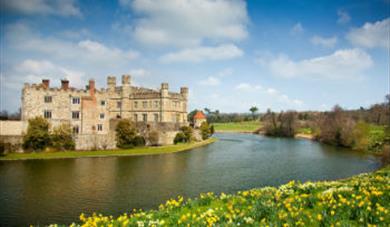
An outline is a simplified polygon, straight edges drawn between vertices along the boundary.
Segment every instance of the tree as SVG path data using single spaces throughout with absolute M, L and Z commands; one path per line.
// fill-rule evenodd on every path
M 44 149 L 50 145 L 51 140 L 49 132 L 49 128 L 50 126 L 48 121 L 42 117 L 36 117 L 29 120 L 28 121 L 28 125 L 27 132 L 23 137 L 23 147 L 25 150 L 40 151 L 44 150 Z
M 174 144 L 183 143 L 187 142 L 186 141 L 186 137 L 183 132 L 178 132 L 175 137 L 174 140 Z
M 61 124 L 53 129 L 51 136 L 51 146 L 57 150 L 74 150 L 75 148 L 75 142 L 72 135 L 72 130 L 70 125 L 68 124 Z
M 133 141 L 137 134 L 136 128 L 135 127 L 133 123 L 128 119 L 121 119 L 118 123 L 115 130 L 116 130 L 116 133 L 117 147 L 122 148 L 130 148 L 134 146 L 134 141 Z
M 184 133 L 185 137 L 185 141 L 186 140 L 185 142 L 190 142 L 193 140 L 193 131 L 191 127 L 185 126 L 183 126 L 179 129 Z
M 253 106 L 249 109 L 252 115 L 253 121 L 255 119 L 255 115 L 258 110 L 259 109 L 255 106 Z
M 207 122 L 203 122 L 200 127 L 201 135 L 203 140 L 204 140 L 208 139 L 211 135 L 210 129 L 208 124 Z
M 277 114 L 271 111 L 268 111 L 266 115 L 264 115 L 262 120 L 264 125 L 264 130 L 266 135 L 271 136 L 293 137 L 295 135 L 296 129 L 296 125 L 297 113 L 294 111 L 281 112 Z

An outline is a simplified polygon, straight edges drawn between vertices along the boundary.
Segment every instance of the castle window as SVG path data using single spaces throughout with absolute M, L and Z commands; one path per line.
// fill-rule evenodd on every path
M 143 122 L 147 122 L 147 114 L 143 114 Z
M 134 108 L 138 108 L 138 102 L 136 100 L 134 103 Z
M 72 111 L 72 119 L 79 119 L 80 117 L 80 112 L 78 111 Z
M 79 134 L 79 126 L 74 126 L 73 129 L 73 134 Z
M 47 103 L 51 103 L 52 101 L 52 96 L 45 96 L 44 98 L 44 102 Z
M 100 119 L 104 119 L 105 115 L 104 113 L 100 113 Z
M 159 104 L 158 106 L 158 101 L 154 101 L 154 107 L 157 108 L 158 108 Z
M 147 108 L 147 101 L 143 101 L 143 108 Z
M 158 114 L 154 114 L 154 121 L 157 122 L 159 121 L 159 117 Z
M 134 114 L 134 121 L 137 122 L 138 120 L 138 115 L 136 114 Z
M 72 103 L 75 104 L 80 104 L 80 98 L 78 97 L 73 97 L 72 99 Z
M 99 131 L 103 131 L 103 125 L 102 124 L 98 124 L 97 127 L 98 132 Z
M 101 103 L 100 101 L 101 106 L 105 106 L 106 103 L 105 100 L 101 100 Z
M 44 118 L 49 119 L 53 118 L 52 117 L 52 112 L 48 110 L 45 110 L 44 113 Z
M 117 108 L 121 108 L 122 104 L 121 101 L 118 101 L 117 104 Z

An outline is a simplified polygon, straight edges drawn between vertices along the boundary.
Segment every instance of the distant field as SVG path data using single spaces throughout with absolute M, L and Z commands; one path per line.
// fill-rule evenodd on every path
M 261 126 L 261 122 L 259 121 L 246 121 L 242 122 L 238 122 L 220 123 L 213 123 L 214 127 L 217 132 L 225 132 L 223 131 L 230 132 L 252 132 L 256 130 Z

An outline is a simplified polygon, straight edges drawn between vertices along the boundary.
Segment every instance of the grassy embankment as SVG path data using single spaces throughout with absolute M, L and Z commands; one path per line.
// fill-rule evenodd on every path
M 312 182 L 300 183 L 292 181 L 277 188 L 273 187 L 267 187 L 239 192 L 235 194 L 224 194 L 216 195 L 212 193 L 201 194 L 198 198 L 185 200 L 181 197 L 169 200 L 164 204 L 160 205 L 158 210 L 144 211 L 140 210 L 117 217 L 98 215 L 94 215 L 87 217 L 82 213 L 80 217 L 80 223 L 72 225 L 95 226 L 229 226 L 327 226 L 390 226 L 390 165 L 383 169 L 375 172 L 362 174 L 346 179 L 335 181 Z
M 244 121 L 242 122 L 237 122 L 217 123 L 212 123 L 216 132 L 244 132 L 251 133 L 255 131 L 261 127 L 261 122 L 259 121 Z
M 116 156 L 123 156 L 146 155 L 161 154 L 179 152 L 188 150 L 206 145 L 214 142 L 218 139 L 214 138 L 210 138 L 206 140 L 201 142 L 196 142 L 185 144 L 169 145 L 165 146 L 149 147 L 139 147 L 130 149 L 118 150 L 108 150 L 86 151 L 75 151 L 53 152 L 44 152 L 22 153 L 11 153 L 4 156 L 0 156 L 0 160 L 17 160 L 40 159 L 57 159 L 72 158 L 93 157 Z

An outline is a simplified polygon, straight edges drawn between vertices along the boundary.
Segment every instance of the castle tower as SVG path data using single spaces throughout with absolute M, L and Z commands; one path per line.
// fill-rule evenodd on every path
M 161 97 L 161 114 L 160 112 L 161 117 L 161 121 L 164 122 L 168 122 L 169 120 L 168 112 L 167 112 L 169 109 L 169 90 L 168 92 L 169 87 L 168 83 L 163 83 L 162 82 L 160 91 Z
M 116 82 L 116 77 L 114 76 L 108 76 L 107 79 L 107 84 L 108 92 L 112 95 L 114 92 L 115 94 Z
M 130 88 L 131 82 L 131 76 L 129 75 L 122 75 L 122 97 L 128 98 L 130 94 L 131 86 Z

